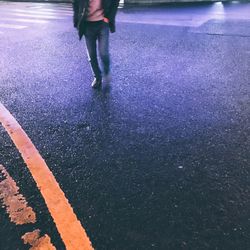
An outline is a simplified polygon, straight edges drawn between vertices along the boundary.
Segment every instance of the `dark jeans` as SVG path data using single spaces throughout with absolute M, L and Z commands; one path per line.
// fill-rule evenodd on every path
M 103 70 L 104 75 L 105 75 L 109 74 L 110 68 L 109 42 L 109 28 L 108 24 L 102 21 L 98 21 L 96 22 L 87 22 L 85 35 L 86 45 L 88 54 L 89 62 L 90 60 L 92 70 L 94 75 L 97 79 L 101 79 L 102 75 L 102 72 L 100 68 L 98 63 L 97 52 L 97 40 L 98 42 L 98 52 L 102 62 Z

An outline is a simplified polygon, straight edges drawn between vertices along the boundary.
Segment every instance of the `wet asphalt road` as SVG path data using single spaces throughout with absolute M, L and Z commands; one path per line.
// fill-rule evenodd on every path
M 68 10 L 66 5 L 21 3 L 15 4 L 0 3 L 1 14 L 0 23 L 15 24 L 14 9 L 37 11 L 43 12 L 43 8 L 58 10 L 57 17 L 45 23 L 23 23 L 24 28 L 17 29 L 0 27 L 0 84 L 1 88 L 0 99 L 20 123 L 48 164 L 87 232 L 95 249 L 250 249 L 250 77 L 250 4 L 215 5 L 191 5 L 154 8 L 142 8 L 119 10 L 116 34 L 111 34 L 111 45 L 113 80 L 111 89 L 93 91 L 90 86 L 92 79 L 83 42 L 79 42 L 70 15 L 63 15 L 61 11 Z M 0 148 L 1 160 L 37 214 L 38 220 L 37 225 L 15 226 L 10 222 L 4 208 L 0 208 L 0 246 L 1 250 L 16 249 L 30 249 L 20 241 L 24 233 L 38 228 L 51 236 L 53 244 L 60 250 L 64 247 L 38 190 L 18 153 L 2 127 Z

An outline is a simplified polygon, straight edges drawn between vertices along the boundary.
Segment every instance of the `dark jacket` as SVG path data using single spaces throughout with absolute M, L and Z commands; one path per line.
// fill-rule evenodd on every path
M 86 23 L 86 19 L 88 15 L 89 4 L 89 0 L 73 0 L 73 5 L 74 17 L 73 15 L 74 27 L 78 28 L 79 38 L 81 39 L 85 32 Z M 115 32 L 115 18 L 119 3 L 119 0 L 102 0 L 102 6 L 104 10 L 104 17 L 108 18 L 109 20 L 109 26 L 111 33 Z

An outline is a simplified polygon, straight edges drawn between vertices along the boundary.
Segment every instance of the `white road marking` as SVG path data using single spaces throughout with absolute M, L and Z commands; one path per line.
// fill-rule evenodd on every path
M 45 16 L 41 15 L 29 14 L 13 13 L 12 14 L 12 15 L 17 16 L 24 17 L 28 17 L 40 19 L 65 19 L 64 17 L 58 16 Z
M 132 20 L 127 19 L 127 20 L 118 19 L 117 22 L 126 23 L 146 24 L 155 25 L 172 26 L 180 26 L 193 27 L 197 27 L 204 23 L 204 21 L 199 22 L 191 20 L 156 20 L 136 20 L 130 19 Z
M 1 24 L 0 22 L 0 28 L 4 28 L 17 29 L 23 29 L 28 27 L 26 26 L 17 25 L 11 24 Z
M 68 9 L 62 8 L 58 7 L 60 8 L 55 9 L 51 9 L 45 8 L 40 9 L 39 11 L 42 10 L 43 11 L 56 12 L 61 11 L 67 13 L 73 13 L 73 12 L 72 8 L 66 8 Z
M 27 8 L 31 9 L 39 9 L 43 7 L 41 6 L 31 6 Z
M 47 4 L 39 4 L 35 5 L 27 6 L 23 8 L 18 4 L 14 3 L 10 3 L 12 8 L 7 8 L 6 5 L 2 6 L 0 4 L 1 12 L 5 14 L 0 16 L 0 28 L 2 28 L 2 31 L 0 31 L 0 35 L 4 34 L 5 29 L 14 29 L 19 30 L 27 28 L 32 24 L 45 24 L 51 21 L 56 20 L 64 20 L 70 17 L 72 17 L 73 13 L 71 6 L 60 5 L 54 6 Z
M 58 15 L 66 15 L 64 16 L 70 15 L 71 17 L 72 13 L 63 11 L 57 11 L 59 10 L 55 11 L 53 10 L 52 12 L 45 10 L 44 12 L 43 9 L 39 10 L 40 11 L 26 10 L 16 9 L 12 9 L 12 11 L 22 13 L 28 14 L 43 15 L 53 16 Z
M 44 24 L 49 22 L 45 20 L 39 20 L 29 19 L 15 18 L 16 19 L 10 18 L 0 18 L 1 22 L 2 20 L 5 21 L 9 21 L 22 22 L 29 23 L 33 23 Z

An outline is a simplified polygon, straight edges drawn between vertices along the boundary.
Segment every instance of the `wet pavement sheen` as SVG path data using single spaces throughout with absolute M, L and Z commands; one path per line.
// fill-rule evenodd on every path
M 0 83 L 1 87 L 0 100 L 16 118 L 36 146 L 55 176 L 92 242 L 95 249 L 243 249 L 249 249 L 250 164 L 250 79 L 250 61 L 249 4 L 205 4 L 189 5 L 146 8 L 120 9 L 117 18 L 117 32 L 110 37 L 112 61 L 112 89 L 93 92 L 90 86 L 92 78 L 83 41 L 79 42 L 70 16 L 59 13 L 61 18 L 38 24 L 22 24 L 27 27 L 20 30 L 0 27 Z M 1 137 L 0 149 L 1 162 L 18 185 L 22 193 L 37 215 L 37 226 L 15 227 L 10 221 L 4 208 L 0 208 L 0 249 L 28 249 L 20 239 L 24 233 L 39 228 L 43 234 L 48 234 L 56 249 L 65 249 L 42 198 L 20 156 L 3 129 L 0 127 Z M 7 4 L 1 3 L 0 8 L 9 8 L 1 18 L 13 18 L 11 9 L 52 9 L 57 11 L 70 7 L 51 4 L 43 5 L 29 3 Z M 221 18 L 222 6 L 226 14 Z

